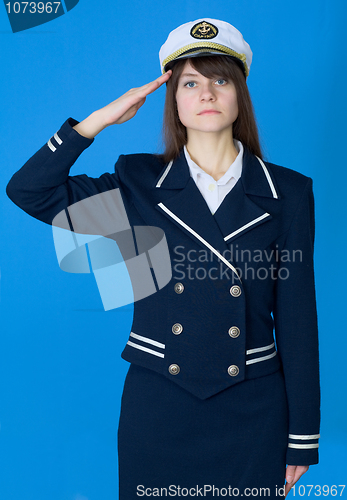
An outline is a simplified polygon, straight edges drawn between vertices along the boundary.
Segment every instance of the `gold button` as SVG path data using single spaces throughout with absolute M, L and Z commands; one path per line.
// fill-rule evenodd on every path
M 181 294 L 184 290 L 184 285 L 181 283 L 176 283 L 174 287 L 174 291 L 178 294 Z
M 170 374 L 175 375 L 177 375 L 180 371 L 180 367 L 176 364 L 171 364 L 168 369 Z
M 183 330 L 183 328 L 181 324 L 177 323 L 172 326 L 172 331 L 175 335 L 179 335 Z
M 228 374 L 231 376 L 237 376 L 239 374 L 239 370 L 238 366 L 234 365 L 232 365 L 228 367 Z
M 233 297 L 237 297 L 241 295 L 241 288 L 237 285 L 235 285 L 230 288 L 230 293 Z
M 209 191 L 214 191 L 216 187 L 216 185 L 212 183 L 208 186 Z
M 238 327 L 235 326 L 231 327 L 228 331 L 229 335 L 233 338 L 237 338 L 240 334 L 240 329 Z

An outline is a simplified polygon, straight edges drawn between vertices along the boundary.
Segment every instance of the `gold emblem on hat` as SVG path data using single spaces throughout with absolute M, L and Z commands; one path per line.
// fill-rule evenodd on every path
M 202 21 L 202 22 L 195 24 L 192 28 L 190 32 L 191 36 L 197 39 L 210 39 L 216 37 L 218 33 L 218 28 L 212 24 L 205 21 Z

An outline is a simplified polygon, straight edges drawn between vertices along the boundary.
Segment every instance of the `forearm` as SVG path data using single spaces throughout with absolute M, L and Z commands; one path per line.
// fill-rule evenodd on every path
M 76 125 L 76 120 L 69 119 L 63 125 L 23 166 L 19 171 L 14 174 L 7 187 L 7 193 L 11 200 L 30 215 L 50 223 L 58 211 L 66 207 L 69 202 L 68 190 L 65 184 L 68 178 L 70 168 L 81 154 L 94 140 L 82 136 L 71 127 Z
M 81 135 L 87 138 L 92 139 L 105 128 L 108 126 L 105 121 L 105 114 L 102 108 L 94 112 L 85 119 L 79 123 L 72 128 L 77 131 Z

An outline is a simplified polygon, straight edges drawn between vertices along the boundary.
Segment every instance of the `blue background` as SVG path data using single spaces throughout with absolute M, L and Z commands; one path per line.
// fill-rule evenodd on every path
M 160 75 L 158 51 L 170 31 L 182 23 L 205 17 L 227 20 L 241 31 L 253 50 L 254 58 L 248 82 L 255 108 L 267 160 L 295 169 L 313 178 L 316 203 L 316 279 L 320 334 L 322 394 L 321 465 L 311 467 L 300 483 L 325 485 L 346 484 L 347 431 L 346 426 L 346 331 L 344 314 L 346 310 L 346 221 L 345 198 L 347 177 L 345 147 L 346 125 L 345 2 L 336 0 L 297 1 L 249 0 L 214 2 L 210 0 L 133 2 L 80 0 L 76 7 L 62 17 L 33 29 L 12 34 L 5 8 L 0 8 L 1 125 L 1 215 L 0 428 L 0 500 L 105 500 L 117 498 L 117 427 L 122 387 L 128 364 L 119 357 L 131 324 L 132 307 L 104 312 L 93 275 L 64 274 L 58 267 L 50 227 L 28 216 L 6 198 L 5 186 L 12 174 L 54 134 L 69 115 L 79 120 L 118 97 L 130 88 L 145 84 Z M 161 120 L 165 88 L 149 96 L 133 121 L 104 130 L 73 167 L 73 174 L 86 173 L 94 177 L 111 170 L 120 153 L 160 151 Z

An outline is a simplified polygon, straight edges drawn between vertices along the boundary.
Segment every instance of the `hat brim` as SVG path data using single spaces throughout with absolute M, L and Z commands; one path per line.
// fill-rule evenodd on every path
M 222 55 L 231 59 L 235 61 L 241 69 L 246 79 L 247 77 L 246 71 L 242 61 L 238 58 L 224 52 L 214 50 L 210 50 L 204 49 L 200 51 L 196 51 L 196 49 L 192 49 L 187 51 L 183 54 L 177 57 L 172 61 L 168 62 L 165 66 L 163 71 L 164 73 L 173 68 L 173 67 L 179 60 L 183 59 L 199 57 L 219 55 Z

